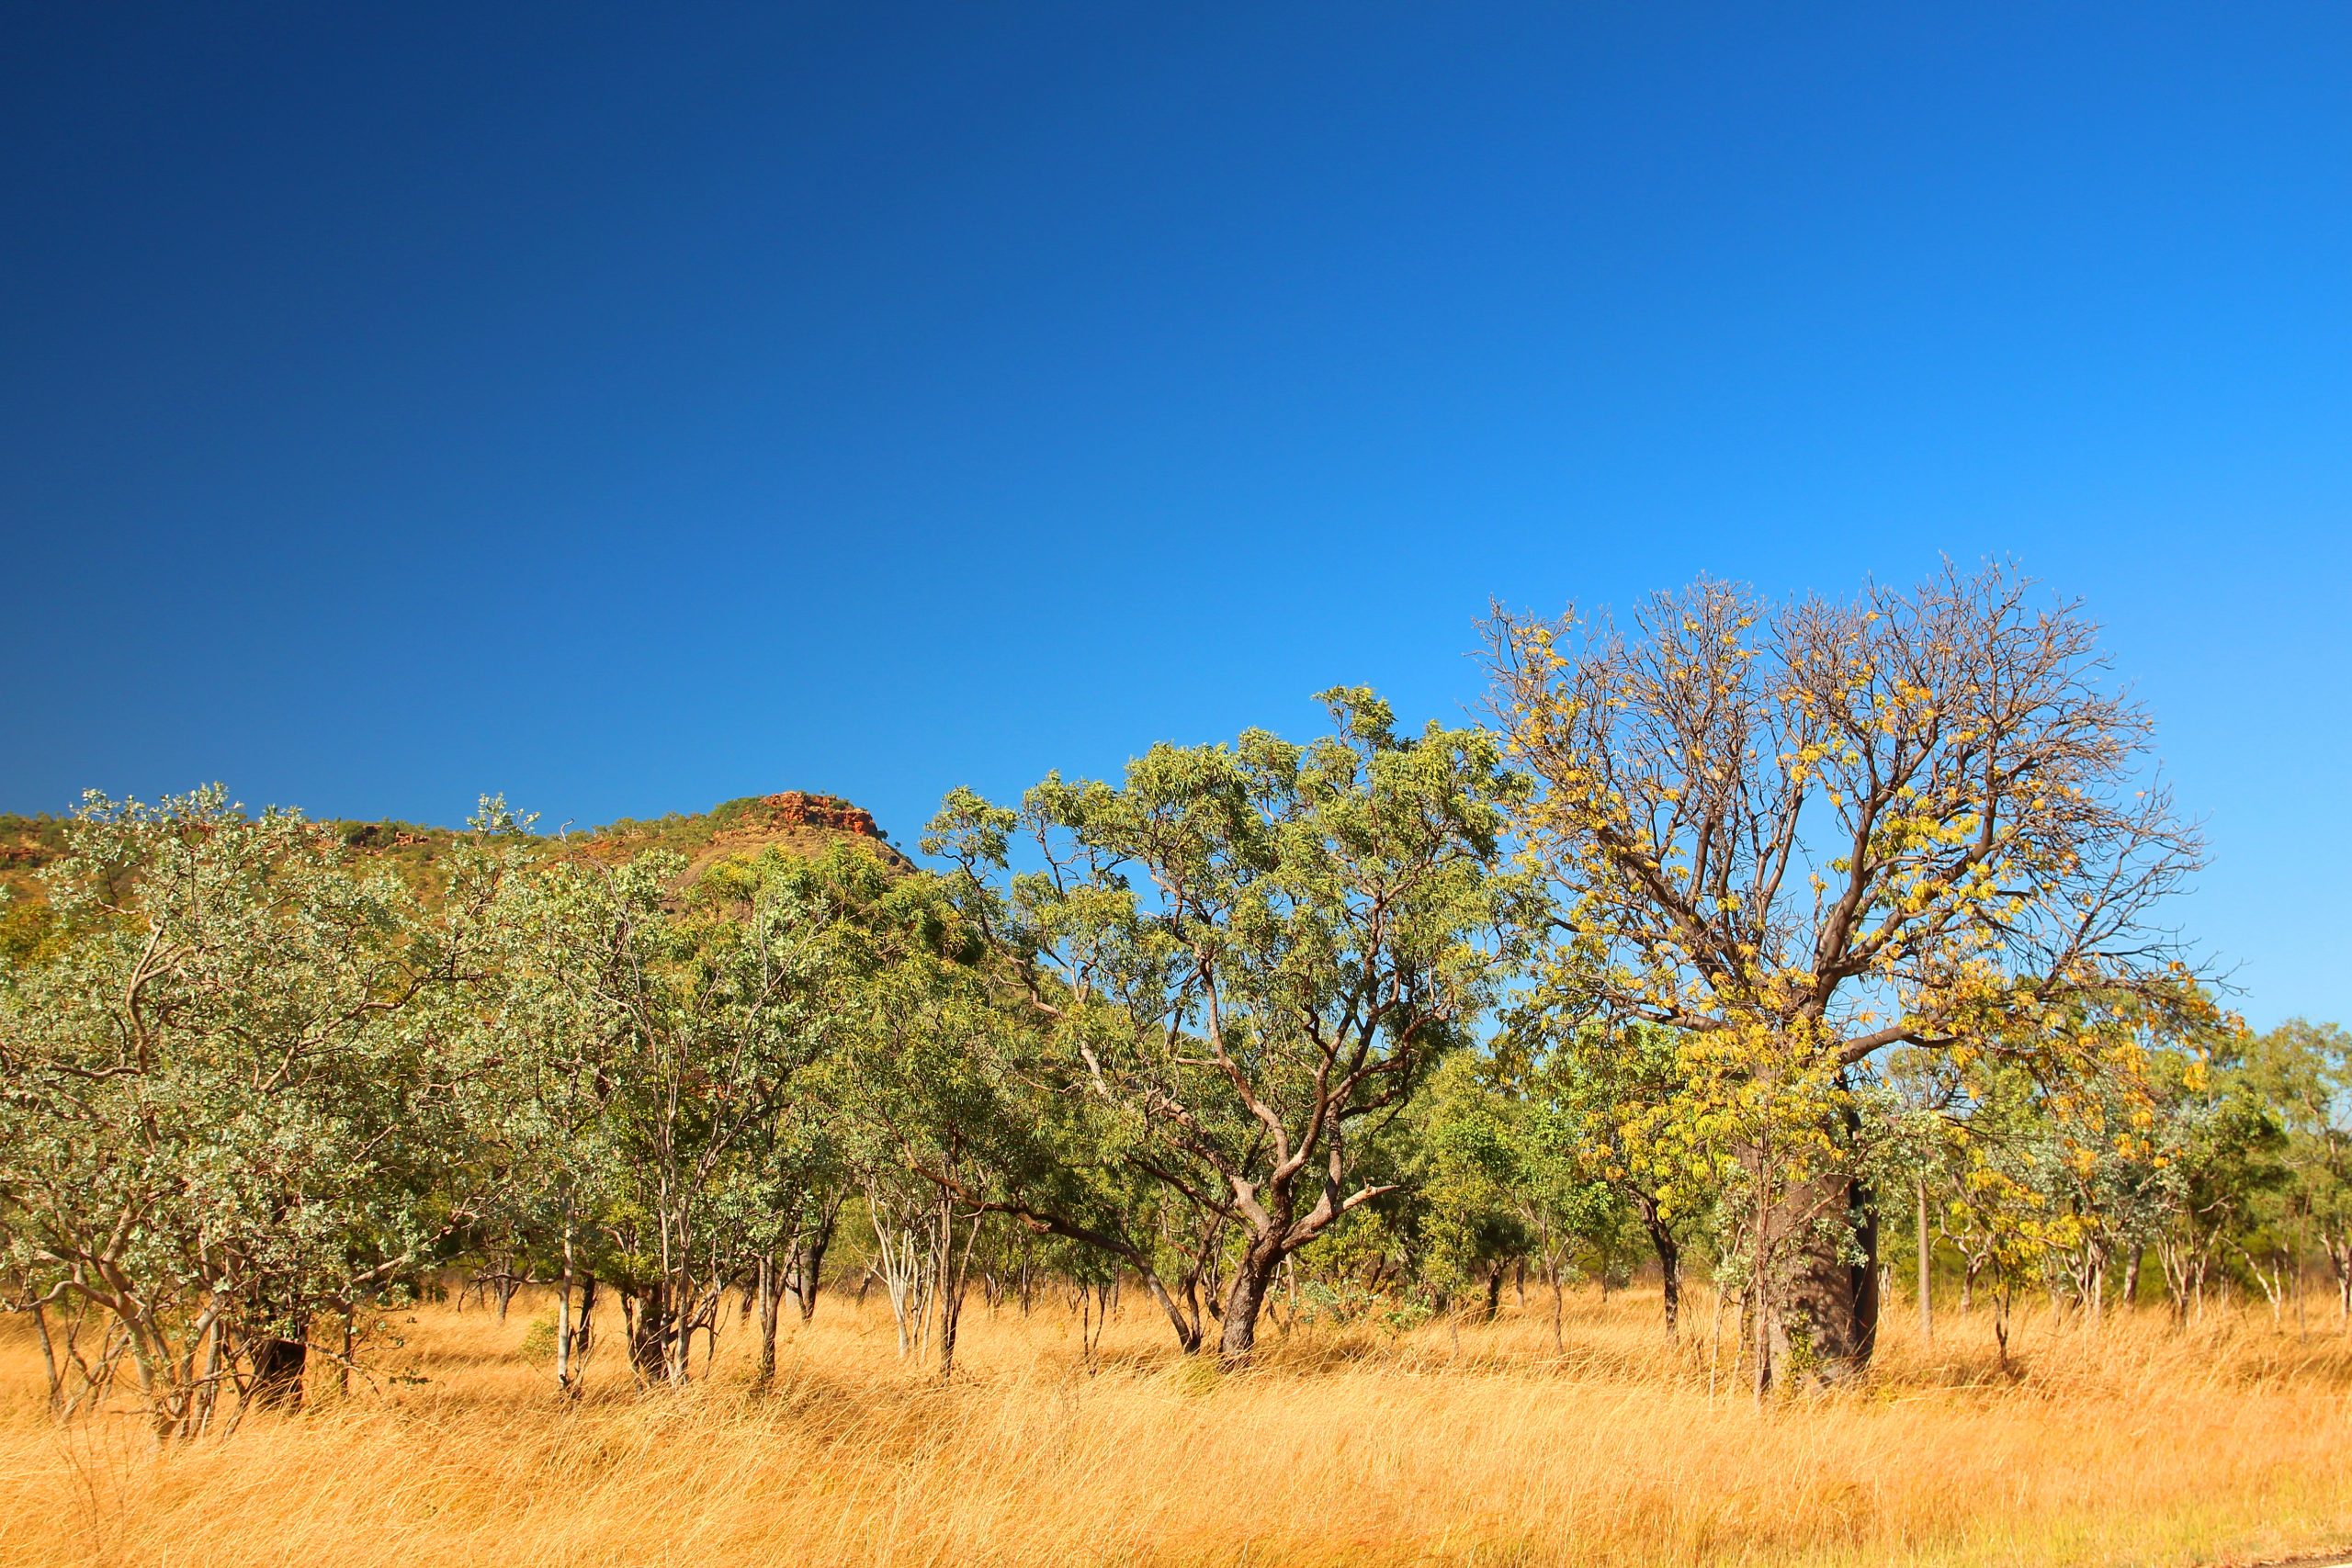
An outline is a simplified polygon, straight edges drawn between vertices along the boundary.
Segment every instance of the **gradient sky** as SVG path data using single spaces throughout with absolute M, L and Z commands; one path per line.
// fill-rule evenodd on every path
M 1417 720 L 1474 701 L 1473 623 L 1487 602 L 1620 604 L 1703 572 L 1829 592 L 1996 554 L 2088 603 L 2144 701 L 2185 806 L 2208 820 L 2214 862 L 2177 916 L 2235 974 L 2249 1017 L 2352 1016 L 2344 610 L 2352 520 L 2352 6 L 1467 6 L 1365 5 L 545 7 L 17 6 L 0 41 L 0 649 L 14 674 L 0 755 L 0 809 L 62 809 L 87 785 L 146 795 L 219 777 L 248 802 L 453 823 L 481 790 L 583 824 L 791 787 L 848 795 L 908 841 L 950 784 L 1009 795 L 1046 769 L 1110 770 L 1153 740 L 1311 727 L 1319 686 L 1370 682 Z

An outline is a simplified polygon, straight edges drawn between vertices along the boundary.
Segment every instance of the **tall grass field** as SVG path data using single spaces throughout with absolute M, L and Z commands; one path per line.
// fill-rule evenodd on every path
M 1877 1369 L 1864 1388 L 1757 1404 L 1731 1365 L 1736 1336 L 1702 1292 L 1674 1345 L 1659 1333 L 1655 1293 L 1572 1296 L 1556 1351 L 1546 1303 L 1510 1300 L 1498 1322 L 1270 1332 L 1253 1370 L 1234 1375 L 1176 1353 L 1159 1320 L 1131 1300 L 1088 1352 L 1080 1316 L 1059 1303 L 971 1309 L 954 1381 L 899 1356 L 888 1308 L 828 1292 L 813 1322 L 789 1325 L 772 1389 L 751 1387 L 751 1333 L 729 1316 L 708 1376 L 686 1392 L 639 1392 L 608 1340 L 578 1402 L 560 1403 L 532 1342 L 546 1303 L 518 1295 L 510 1312 L 436 1303 L 396 1314 L 365 1376 L 339 1393 L 330 1371 L 304 1412 L 248 1412 L 233 1429 L 164 1450 L 129 1413 L 53 1423 L 34 1341 L 19 1321 L 0 1334 L 0 1564 L 311 1565 L 1109 1564 L 2245 1564 L 2352 1545 L 2352 1342 L 2330 1318 L 2299 1328 L 2261 1307 L 2216 1309 L 2184 1327 L 2156 1311 L 2084 1320 L 2023 1314 L 2004 1373 L 1984 1316 L 1941 1315 L 1930 1348 L 1905 1312 L 1891 1313 Z

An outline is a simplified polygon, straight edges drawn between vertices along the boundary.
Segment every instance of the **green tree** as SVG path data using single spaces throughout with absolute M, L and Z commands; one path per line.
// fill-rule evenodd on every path
M 2282 1180 L 2277 1201 L 2279 1238 L 2290 1249 L 2315 1245 L 2325 1258 L 2336 1291 L 2340 1325 L 2352 1321 L 2352 1038 L 2340 1026 L 2294 1019 L 2248 1043 L 2243 1075 L 2277 1118 L 2284 1135 Z
M 553 1247 L 560 1288 L 559 1383 L 573 1386 L 579 1323 L 570 1303 L 578 1290 L 583 1315 L 600 1280 L 619 1292 L 632 1367 L 647 1381 L 687 1382 L 695 1334 L 715 1335 L 720 1295 L 776 1249 L 779 1224 L 797 1219 L 795 1127 L 811 1069 L 835 1039 L 839 990 L 808 906 L 781 877 L 685 887 L 682 857 L 657 851 L 612 867 L 568 858 L 504 884 L 497 923 L 504 942 L 481 1048 L 485 1145 L 497 1150 L 513 1224 Z
M 1388 707 L 1366 691 L 1325 694 L 1339 733 L 1303 746 L 1251 730 L 1232 746 L 1158 746 L 1130 764 L 1121 784 L 1046 779 L 1009 811 L 963 791 L 950 797 L 924 846 L 956 861 L 980 921 L 1042 1020 L 1053 1074 L 1104 1113 L 1106 1156 L 1165 1205 L 1194 1213 L 1191 1232 L 1235 1235 L 1218 1350 L 1231 1365 L 1248 1360 L 1268 1290 L 1284 1262 L 1381 1190 L 1352 1182 L 1352 1148 L 1364 1120 L 1404 1104 L 1436 1061 L 1463 1042 L 1515 959 L 1521 884 L 1500 868 L 1504 805 L 1519 789 L 1488 735 L 1432 726 L 1418 739 L 1399 736 Z M 1166 1306 L 1170 1299 L 1146 1258 L 1147 1280 Z M 1023 870 L 1010 867 L 1015 835 L 1025 844 Z
M 1466 1291 L 1477 1293 L 1487 1320 L 1496 1316 L 1504 1282 L 1511 1269 L 1540 1250 L 1544 1239 L 1529 1222 L 1528 1209 L 1534 1176 L 1525 1166 L 1523 1106 L 1501 1091 L 1476 1055 L 1465 1051 L 1442 1063 L 1408 1111 L 1412 1152 L 1407 1168 L 1421 1219 L 1421 1281 L 1442 1308 Z
M 356 874 L 334 839 L 290 810 L 247 817 L 217 785 L 151 806 L 89 795 L 69 827 L 69 854 L 42 874 L 59 940 L 46 959 L 0 971 L 0 1247 L 32 1305 L 59 1308 L 71 1325 L 96 1312 L 100 1333 L 51 1347 L 61 1396 L 101 1390 L 126 1357 L 158 1433 L 187 1437 L 206 1427 L 226 1392 L 273 1402 L 299 1401 L 316 1318 L 341 1320 L 344 1356 L 369 1303 L 385 1299 L 460 1217 L 435 1196 L 451 1124 L 444 1014 L 431 1005 L 469 973 L 477 958 L 458 940 L 487 884 L 457 887 L 451 919 L 433 923 L 392 876 Z
M 1637 1228 L 1659 1267 L 1664 1327 L 1669 1337 L 1679 1330 L 1684 1249 L 1690 1234 L 1716 1203 L 1720 1181 L 1716 1156 L 1705 1142 L 1677 1135 L 1691 1116 L 1682 1066 L 1683 1035 L 1658 1025 L 1592 1016 L 1592 987 L 1574 971 L 1545 964 L 1511 1011 L 1499 1055 L 1518 1093 L 1527 1100 L 1532 1192 L 1548 1191 L 1570 1232 L 1613 1250 L 1624 1229 Z

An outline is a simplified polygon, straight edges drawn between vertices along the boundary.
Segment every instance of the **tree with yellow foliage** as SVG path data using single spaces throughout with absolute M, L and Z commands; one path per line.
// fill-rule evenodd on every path
M 1949 566 L 1908 592 L 1872 584 L 1849 603 L 1810 597 L 1773 605 L 1747 589 L 1711 580 L 1648 601 L 1623 629 L 1605 617 L 1497 615 L 1488 627 L 1494 709 L 1517 759 L 1541 784 L 1521 823 L 1555 890 L 1555 959 L 1546 971 L 1596 1011 L 1680 1031 L 1679 1093 L 1631 1129 L 1679 1164 L 1738 1184 L 1759 1393 L 1801 1373 L 1833 1382 L 1867 1367 L 1877 1317 L 1874 1202 L 1854 1158 L 1860 1088 L 1890 1047 L 1998 1055 L 2045 1074 L 2130 1070 L 2132 1032 L 2098 1028 L 2087 1013 L 2185 994 L 2183 955 L 2152 912 L 2199 863 L 2199 842 L 2153 774 L 2145 714 L 2117 690 L 2079 604 L 2050 601 L 2007 567 L 1966 573 Z

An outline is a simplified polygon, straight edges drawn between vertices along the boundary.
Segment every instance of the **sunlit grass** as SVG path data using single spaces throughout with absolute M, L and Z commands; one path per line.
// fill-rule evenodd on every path
M 1928 1352 L 1898 1314 L 1869 1388 L 1758 1409 L 1731 1377 L 1725 1343 L 1710 1389 L 1710 1304 L 1702 1296 L 1680 1347 L 1662 1343 L 1654 1294 L 1572 1300 L 1562 1355 L 1538 1302 L 1494 1325 L 1269 1335 L 1260 1367 L 1237 1377 L 1175 1357 L 1158 1321 L 1129 1303 L 1088 1370 L 1073 1314 L 970 1307 L 955 1384 L 897 1359 L 888 1312 L 828 1295 L 814 1324 L 789 1329 L 777 1387 L 763 1398 L 746 1387 L 749 1332 L 731 1319 L 710 1382 L 683 1393 L 636 1393 L 607 1341 L 580 1404 L 566 1409 L 520 1350 L 539 1303 L 520 1297 L 511 1316 L 429 1306 L 398 1325 L 407 1343 L 377 1354 L 390 1377 L 295 1416 L 251 1415 L 234 1435 L 158 1454 L 135 1420 L 107 1416 L 62 1433 L 45 1419 L 38 1359 L 21 1324 L 0 1338 L 0 1562 L 10 1563 L 321 1564 L 1706 1562 L 2176 1563 L 2241 1562 L 2352 1543 L 2352 1339 L 2275 1329 L 2267 1311 L 2217 1313 L 2184 1333 L 2148 1313 L 2100 1330 L 2031 1315 L 2020 1325 L 2020 1376 L 1997 1372 L 1984 1319 L 1947 1318 Z

